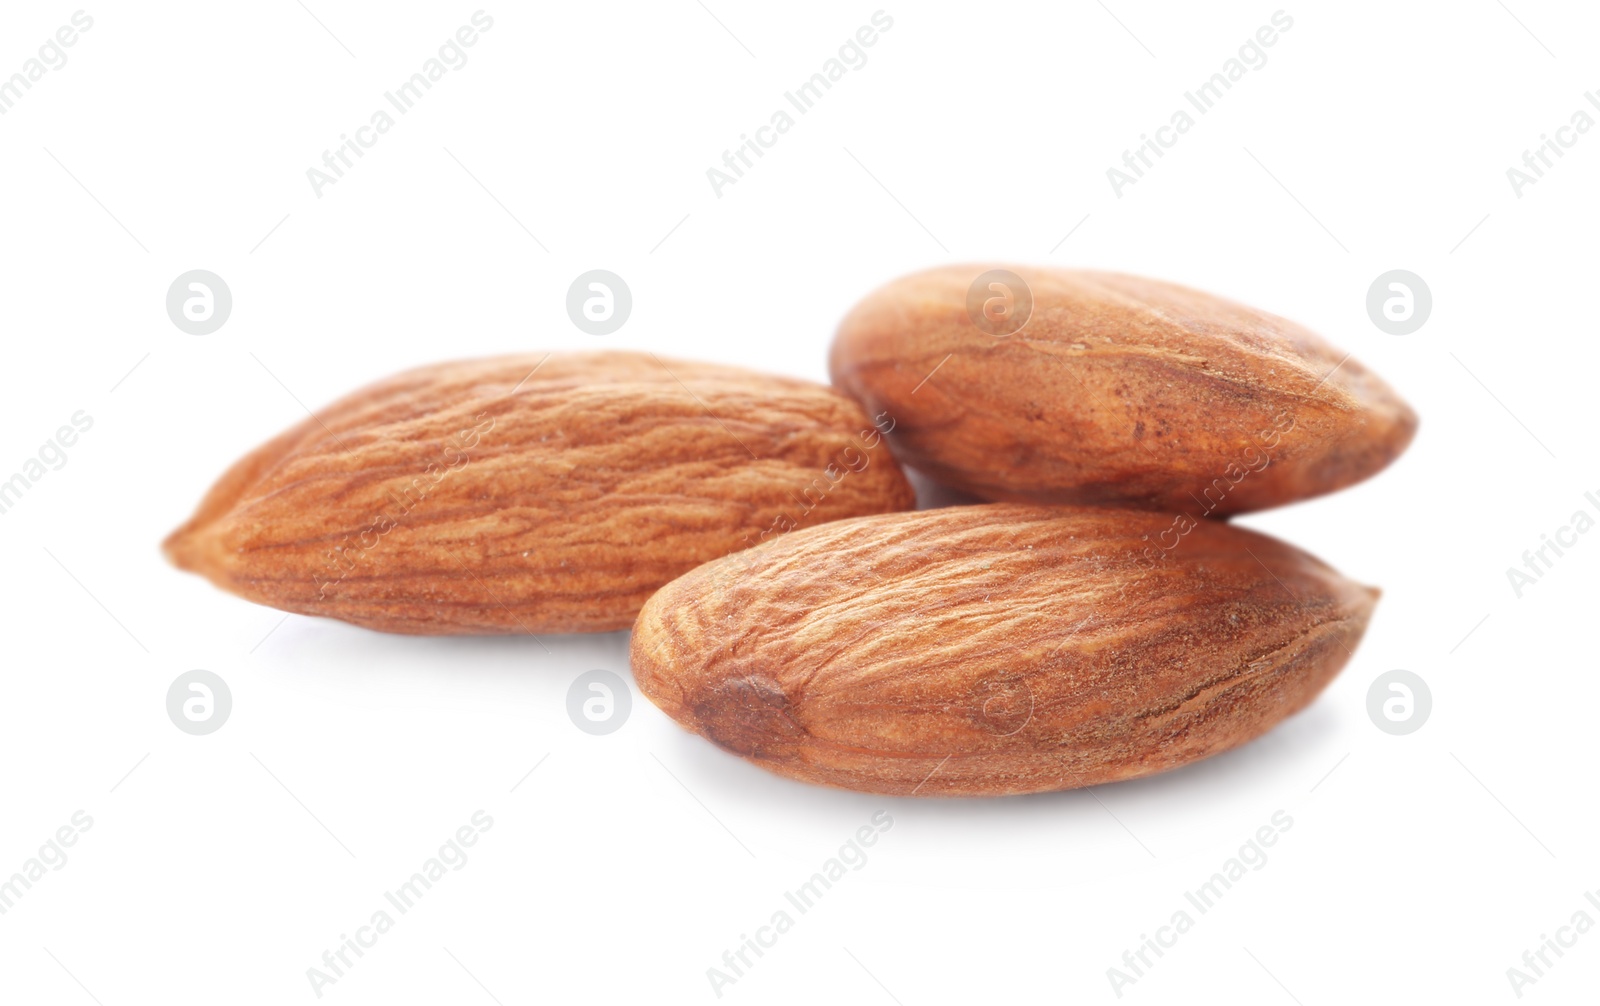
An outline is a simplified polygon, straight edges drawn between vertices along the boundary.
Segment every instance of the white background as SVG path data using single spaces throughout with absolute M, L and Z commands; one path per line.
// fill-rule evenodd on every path
M 1594 237 L 1600 130 L 1587 135 L 1518 199 L 1505 173 L 1598 89 L 1595 11 L 1541 0 L 1292 5 L 1293 29 L 1136 185 L 1115 196 L 1105 173 L 1279 9 L 1271 4 L 1002 3 L 888 6 L 894 27 L 743 179 L 716 198 L 704 173 L 872 17 L 874 4 L 706 1 L 491 6 L 492 31 L 320 199 L 305 175 L 478 9 L 440 4 L 273 0 L 248 4 L 126 2 L 87 10 L 95 25 L 0 120 L 0 314 L 5 340 L 0 477 L 10 477 L 78 409 L 95 425 L 0 521 L 4 638 L 0 876 L 16 870 L 80 808 L 94 825 L 0 920 L 0 1000 L 22 1004 L 317 1002 L 306 974 L 480 808 L 494 818 L 464 868 L 447 876 L 322 997 L 338 1003 L 717 1002 L 706 974 L 879 809 L 894 827 L 721 998 L 750 1003 L 1115 1002 L 1107 973 L 1279 809 L 1295 823 L 1254 871 L 1121 996 L 1146 1003 L 1514 1002 L 1506 970 L 1574 915 L 1596 888 L 1594 603 L 1600 535 L 1588 535 L 1519 600 L 1505 574 L 1600 491 L 1595 449 Z M 166 566 L 156 547 L 233 459 L 318 406 L 394 370 L 451 357 L 564 348 L 633 347 L 823 380 L 832 327 L 860 295 L 902 272 L 950 261 L 1053 264 L 1133 271 L 1210 290 L 1301 321 L 1385 376 L 1423 417 L 1412 450 L 1369 484 L 1240 522 L 1284 537 L 1385 593 L 1356 658 L 1311 709 L 1247 747 L 1167 776 L 1087 791 L 998 800 L 889 800 L 804 786 L 763 773 L 681 730 L 639 695 L 622 730 L 596 738 L 568 721 L 565 693 L 583 670 L 626 672 L 626 637 L 406 639 L 253 606 Z M 610 337 L 578 333 L 563 309 L 567 284 L 593 267 L 614 270 L 632 286 L 633 317 Z M 180 733 L 163 708 L 170 681 L 194 667 L 222 674 L 234 694 L 232 718 L 209 737 Z M 218 272 L 233 289 L 233 316 L 215 335 L 182 334 L 163 310 L 168 284 L 195 267 Z M 1394 267 L 1418 272 L 1433 290 L 1433 317 L 1413 336 L 1380 333 L 1364 309 L 1368 284 Z M 1364 710 L 1372 679 L 1402 667 L 1432 686 L 1433 717 L 1409 737 L 1380 733 Z M 77 8 L 33 1 L 0 10 L 0 75 L 15 73 Z M 1569 1004 L 1600 983 L 1600 935 L 1586 933 L 1523 998 Z

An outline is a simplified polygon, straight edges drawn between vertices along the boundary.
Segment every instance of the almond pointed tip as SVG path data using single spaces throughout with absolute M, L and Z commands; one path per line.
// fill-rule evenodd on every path
M 196 571 L 193 560 L 193 538 L 189 525 L 184 525 L 171 533 L 161 543 L 161 551 L 169 562 L 178 569 L 190 572 Z

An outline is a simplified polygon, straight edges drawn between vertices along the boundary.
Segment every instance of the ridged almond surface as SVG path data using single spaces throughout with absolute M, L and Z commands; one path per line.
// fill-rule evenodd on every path
M 800 531 L 698 568 L 666 586 L 647 602 L 632 633 L 632 667 L 641 691 L 683 726 L 776 773 L 812 783 L 894 795 L 1000 795 L 1067 789 L 1151 775 L 1236 747 L 1307 705 L 1341 668 L 1363 632 L 1378 595 L 1288 544 L 1219 522 L 1197 520 L 1176 546 L 1152 560 L 1148 541 L 1172 526 L 1171 517 L 1139 511 L 987 504 L 846 520 Z
M 856 403 L 828 386 L 713 365 L 662 360 L 649 354 L 607 352 L 499 358 L 449 363 L 409 371 L 354 393 L 244 457 L 219 480 L 193 517 L 164 543 L 171 561 L 243 597 L 288 611 L 326 616 L 385 631 L 424 634 L 602 631 L 626 628 L 652 591 L 690 568 L 793 527 L 911 507 L 915 498 L 880 434 Z
M 1182 512 L 1198 518 L 1249 511 L 1324 494 L 1367 478 L 1389 464 L 1409 444 L 1418 423 L 1414 412 L 1377 376 L 1296 323 L 1213 296 L 1155 280 L 1100 272 L 1010 267 L 1031 293 L 1032 309 L 1023 328 L 1008 335 L 987 335 L 968 311 L 989 293 L 968 294 L 987 266 L 951 266 L 900 278 L 866 297 L 842 322 L 830 355 L 833 380 L 873 412 L 895 416 L 897 456 L 941 482 L 992 500 L 1127 506 Z M 1024 291 L 1015 290 L 1012 319 L 1021 320 Z

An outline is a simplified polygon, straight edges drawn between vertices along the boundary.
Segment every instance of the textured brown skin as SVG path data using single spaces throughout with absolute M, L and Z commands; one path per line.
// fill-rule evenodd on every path
M 898 279 L 868 296 L 842 321 L 830 354 L 833 380 L 875 414 L 886 411 L 897 419 L 895 449 L 902 461 L 951 486 L 990 500 L 1126 506 L 1182 512 L 1198 517 L 1246 512 L 1324 494 L 1370 477 L 1399 455 L 1415 434 L 1417 416 L 1384 382 L 1312 333 L 1290 321 L 1209 295 L 1155 280 L 1117 274 L 1010 266 L 1032 288 L 1034 311 L 1023 329 L 1006 337 L 991 337 L 972 323 L 965 305 L 970 284 L 991 266 L 944 267 Z M 1237 473 L 1263 463 L 1245 452 L 1253 447 L 1271 459 L 1240 479 Z
M 1159 561 L 1140 558 L 1170 518 L 1146 512 L 1008 504 L 984 504 L 849 520 L 800 531 L 696 569 L 664 587 L 646 604 L 633 630 L 631 660 L 640 690 L 683 726 L 776 773 L 808 782 L 892 795 L 1003 795 L 1067 789 L 1151 775 L 1248 742 L 1309 703 L 1342 667 L 1363 632 L 1378 595 L 1286 543 L 1220 522 L 1202 521 Z
M 827 386 L 720 366 L 658 359 L 648 354 L 604 352 L 506 357 L 441 364 L 406 372 L 350 395 L 242 458 L 217 482 L 192 519 L 165 541 L 172 562 L 248 599 L 292 612 L 332 617 L 382 631 L 421 634 L 605 631 L 626 628 L 652 591 L 690 568 L 756 542 L 785 515 L 797 525 L 910 508 L 915 496 L 860 406 Z M 842 475 L 830 488 L 829 465 Z

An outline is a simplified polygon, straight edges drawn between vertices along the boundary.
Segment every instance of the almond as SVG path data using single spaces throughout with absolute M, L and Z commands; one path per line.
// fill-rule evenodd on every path
M 442 364 L 409 371 L 356 392 L 248 454 L 220 479 L 192 518 L 164 543 L 172 562 L 250 600 L 293 612 L 332 617 L 379 630 L 419 634 L 603 631 L 626 628 L 653 590 L 697 565 L 796 527 L 911 507 L 914 495 L 873 423 L 851 399 L 822 385 L 714 365 L 663 360 L 648 354 L 611 352 L 499 358 Z
M 1162 554 L 1148 542 L 1171 525 L 1170 517 L 1141 511 L 989 504 L 852 519 L 797 532 L 698 568 L 667 585 L 646 603 L 633 630 L 631 664 L 641 691 L 683 726 L 776 773 L 807 782 L 893 795 L 1000 795 L 1067 789 L 1151 775 L 1236 747 L 1306 706 L 1341 668 L 1360 639 L 1378 595 L 1286 543 L 1220 522 L 1192 521 L 1178 546 Z
M 901 460 L 944 483 L 990 500 L 1118 505 L 1220 517 L 1324 494 L 1367 478 L 1389 464 L 1411 442 L 1417 416 L 1383 381 L 1306 329 L 1279 317 L 1169 283 L 1123 275 L 1058 269 L 942 267 L 896 280 L 867 297 L 843 320 L 831 352 L 833 381 L 875 411 L 887 411 L 897 418 L 895 449 Z

